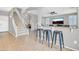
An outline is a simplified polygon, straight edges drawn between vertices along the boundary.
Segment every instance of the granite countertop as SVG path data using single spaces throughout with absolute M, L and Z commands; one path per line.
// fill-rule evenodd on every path
M 59 27 L 69 27 L 69 25 L 63 25 L 57 24 L 59 25 L 50 25 L 48 26 Z

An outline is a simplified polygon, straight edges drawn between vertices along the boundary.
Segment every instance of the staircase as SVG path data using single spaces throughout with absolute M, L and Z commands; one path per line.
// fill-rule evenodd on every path
M 12 20 L 10 17 L 10 21 L 13 21 L 15 26 L 11 27 L 10 25 L 10 27 L 14 29 L 15 28 L 14 32 L 16 32 L 15 34 L 12 34 L 16 37 L 24 35 L 29 35 L 29 31 L 27 27 L 24 25 L 26 24 L 24 19 L 22 18 L 21 14 L 17 8 L 16 8 L 11 11 L 12 15 L 11 13 L 12 16 Z M 12 30 L 9 31 L 11 32 Z M 13 24 L 13 23 L 12 22 L 12 24 Z M 12 32 L 12 33 L 13 33 L 13 32 Z

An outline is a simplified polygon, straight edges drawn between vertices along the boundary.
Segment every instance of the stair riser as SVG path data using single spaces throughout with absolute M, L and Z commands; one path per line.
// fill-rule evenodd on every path
M 23 33 L 19 34 L 16 35 L 20 36 L 25 35 L 29 35 L 29 33 Z

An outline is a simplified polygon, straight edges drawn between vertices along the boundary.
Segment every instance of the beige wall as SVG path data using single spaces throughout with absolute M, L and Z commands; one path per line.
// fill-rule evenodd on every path
M 8 31 L 8 16 L 0 15 L 0 32 Z
M 78 19 L 77 21 L 78 25 L 77 23 L 79 29 L 79 7 L 77 10 L 78 14 Z
M 12 21 L 13 19 L 9 17 L 9 33 L 10 33 L 14 36 L 16 36 L 16 34 L 13 22 Z
M 38 18 L 38 16 L 36 15 L 30 14 L 30 23 L 32 28 L 30 29 L 35 30 L 37 28 Z

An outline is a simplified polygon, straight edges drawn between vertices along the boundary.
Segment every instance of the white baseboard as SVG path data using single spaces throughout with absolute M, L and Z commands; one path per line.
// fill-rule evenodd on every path
M 9 32 L 7 31 L 2 31 L 4 32 L 0 32 L 0 33 Z
M 63 47 L 76 51 L 79 51 L 79 50 L 66 46 Z
M 79 51 L 78 49 L 76 49 L 66 46 L 63 47 L 70 49 L 74 51 Z M 57 44 L 58 46 L 58 43 Z

